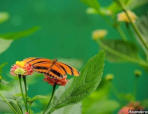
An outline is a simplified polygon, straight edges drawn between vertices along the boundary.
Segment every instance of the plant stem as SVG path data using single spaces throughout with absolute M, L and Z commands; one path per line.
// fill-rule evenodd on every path
M 117 99 L 118 99 L 121 103 L 123 99 L 121 98 L 120 94 L 114 86 L 113 84 L 112 86 L 112 90 Z
M 134 38 L 133 33 L 132 35 L 133 32 L 130 27 L 129 23 L 125 23 L 125 27 L 126 26 L 129 37 L 132 39 Z
M 43 110 L 43 114 L 45 114 L 45 113 L 51 102 L 55 92 L 56 88 L 57 83 L 56 85 L 56 83 L 53 85 L 52 94 L 46 107 L 44 111 Z
M 27 91 L 27 85 L 26 76 L 23 76 L 23 80 L 25 88 L 25 101 L 27 106 L 27 110 L 28 112 L 28 107 L 27 100 L 28 96 Z
M 123 31 L 120 27 L 121 26 L 116 25 L 118 26 L 115 27 L 124 41 L 128 40 L 127 39 Z
M 19 79 L 20 88 L 22 96 L 25 106 L 26 111 L 28 112 L 28 108 L 27 105 L 24 94 L 23 95 L 23 91 L 21 79 L 22 76 L 20 75 L 18 75 Z
M 148 45 L 141 34 L 134 22 L 132 20 L 127 11 L 127 10 L 124 5 L 120 0 L 116 0 L 123 10 L 127 16 L 133 28 L 139 39 L 147 51 L 148 51 Z
M 14 107 L 10 104 L 7 98 L 1 94 L 0 95 L 0 96 L 2 99 L 10 108 L 15 114 L 17 114 L 17 112 Z
M 138 79 L 140 77 L 136 77 L 135 75 L 135 81 L 134 79 L 135 83 L 134 81 L 134 87 L 133 94 L 135 99 L 134 99 L 136 102 L 136 95 L 137 91 Z

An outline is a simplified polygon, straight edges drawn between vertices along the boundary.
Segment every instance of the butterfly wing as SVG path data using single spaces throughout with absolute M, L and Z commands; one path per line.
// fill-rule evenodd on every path
M 62 67 L 60 68 L 64 70 L 63 71 L 67 74 L 77 76 L 79 76 L 79 72 L 73 67 L 70 66 L 66 64 L 61 62 L 57 62 L 56 64 L 60 67 Z
M 52 61 L 52 60 L 44 58 L 41 58 L 31 57 L 29 58 L 23 60 L 23 61 L 32 65 L 39 63 L 47 62 L 51 63 Z
M 64 69 L 60 68 L 57 64 L 56 66 L 56 62 L 53 61 L 55 60 L 51 60 L 44 58 L 40 58 L 30 57 L 32 58 L 28 58 L 23 61 L 30 64 L 31 64 L 35 72 L 42 73 L 43 73 L 50 76 L 57 78 L 64 78 L 62 77 L 66 75 L 66 73 L 62 70 Z
M 27 63 L 31 64 L 34 70 L 35 71 L 41 73 L 43 73 L 50 76 L 57 78 L 64 78 L 62 77 L 66 76 L 66 74 L 77 76 L 79 76 L 79 73 L 75 68 L 61 62 L 54 62 L 54 60 L 47 59 L 45 58 L 41 58 L 32 57 L 22 60 Z

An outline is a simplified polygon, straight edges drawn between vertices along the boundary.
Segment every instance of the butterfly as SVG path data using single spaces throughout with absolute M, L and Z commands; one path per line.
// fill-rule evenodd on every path
M 70 75 L 79 76 L 79 72 L 75 68 L 68 65 L 64 63 L 57 61 L 57 59 L 51 60 L 52 59 L 41 58 L 31 57 L 29 58 L 23 60 L 23 61 L 28 64 L 29 64 L 34 68 L 32 69 L 36 72 L 45 74 L 45 75 L 53 77 L 57 79 L 61 79 L 68 74 Z

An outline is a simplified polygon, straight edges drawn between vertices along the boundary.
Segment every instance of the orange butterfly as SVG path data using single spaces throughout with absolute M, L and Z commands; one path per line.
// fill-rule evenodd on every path
M 34 70 L 35 71 L 41 73 L 43 73 L 49 76 L 55 77 L 57 79 L 61 79 L 68 74 L 70 75 L 79 76 L 79 73 L 75 68 L 61 62 L 58 62 L 56 59 L 52 60 L 44 58 L 41 58 L 32 57 L 22 60 L 26 63 L 31 64 Z

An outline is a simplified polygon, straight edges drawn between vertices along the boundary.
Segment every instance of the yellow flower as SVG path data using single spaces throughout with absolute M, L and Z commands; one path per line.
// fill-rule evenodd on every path
M 107 34 L 107 31 L 102 29 L 103 30 L 97 30 L 93 31 L 92 36 L 94 40 L 100 39 L 104 38 Z
M 125 22 L 129 23 L 130 21 L 127 16 L 125 12 L 122 12 L 117 15 L 117 20 L 120 22 Z M 129 9 L 128 11 L 127 11 L 130 18 L 131 18 L 132 22 L 136 22 L 137 17 L 135 13 L 130 11 Z
M 16 65 L 21 66 L 19 67 L 24 67 L 25 66 L 25 62 L 23 61 L 16 61 Z
M 113 80 L 114 76 L 113 74 L 107 74 L 105 78 L 105 79 L 109 81 L 109 80 Z
M 33 69 L 31 64 L 29 64 L 24 61 L 16 61 L 16 63 L 12 66 L 10 70 L 10 74 L 14 76 L 23 75 L 24 76 L 31 75 L 33 73 Z

